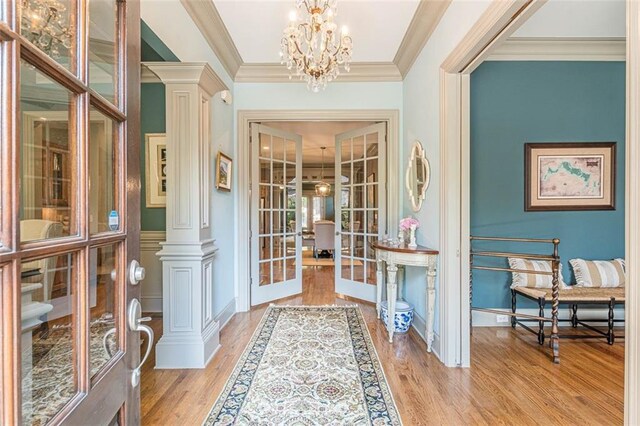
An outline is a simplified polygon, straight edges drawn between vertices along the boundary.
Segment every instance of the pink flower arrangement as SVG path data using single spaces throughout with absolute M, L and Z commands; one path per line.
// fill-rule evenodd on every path
M 408 231 L 409 230 L 413 227 L 417 228 L 421 225 L 420 224 L 418 220 L 412 217 L 408 217 L 401 219 L 399 224 L 400 230 L 404 231 Z

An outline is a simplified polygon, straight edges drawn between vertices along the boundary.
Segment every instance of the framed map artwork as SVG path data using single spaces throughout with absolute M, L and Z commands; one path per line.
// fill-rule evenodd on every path
M 615 142 L 596 143 L 525 143 L 525 211 L 595 210 L 615 210 L 616 146 Z

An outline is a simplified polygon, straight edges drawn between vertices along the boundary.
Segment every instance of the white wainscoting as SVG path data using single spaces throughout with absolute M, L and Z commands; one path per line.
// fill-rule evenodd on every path
M 161 249 L 160 243 L 165 241 L 165 231 L 141 231 L 140 242 L 141 251 L 140 256 L 140 263 L 146 270 L 146 277 L 141 283 L 141 301 L 143 312 L 162 312 L 162 264 L 157 254 Z
M 510 327 L 510 318 L 508 323 L 497 323 L 497 315 L 486 312 L 472 311 L 473 327 Z M 584 308 L 579 306 L 578 311 L 578 317 L 581 320 L 596 319 L 608 319 L 608 308 Z M 539 312 L 537 308 L 517 309 L 518 313 L 537 316 Z M 559 313 L 559 320 L 570 319 L 570 308 L 560 308 Z M 625 319 L 624 307 L 614 308 L 614 319 Z M 509 309 L 497 308 L 491 308 L 507 313 L 512 311 Z M 551 308 L 549 303 L 546 309 L 546 316 L 549 317 Z M 569 322 L 563 322 L 558 326 L 570 326 Z M 623 322 L 616 322 L 616 327 L 625 325 Z M 606 323 L 594 323 L 594 325 L 606 326 Z M 538 323 L 532 323 L 536 328 Z

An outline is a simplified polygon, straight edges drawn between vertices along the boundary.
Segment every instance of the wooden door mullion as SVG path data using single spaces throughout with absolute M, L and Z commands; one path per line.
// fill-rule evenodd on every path
M 0 293 L 0 299 L 2 310 L 2 320 L 0 334 L 2 341 L 2 352 L 0 356 L 2 363 L 2 378 L 0 394 L 0 415 L 0 423 L 9 425 L 21 423 L 21 390 L 21 357 L 20 310 L 20 302 L 21 296 L 16 283 L 20 274 L 20 260 L 15 260 L 3 269 Z

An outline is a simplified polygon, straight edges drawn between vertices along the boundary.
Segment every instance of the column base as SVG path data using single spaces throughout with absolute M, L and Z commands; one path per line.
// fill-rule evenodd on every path
M 219 325 L 216 321 L 201 335 L 189 335 L 181 336 L 174 333 L 170 335 L 163 335 L 156 345 L 156 369 L 201 369 L 206 367 L 220 347 L 219 338 Z

